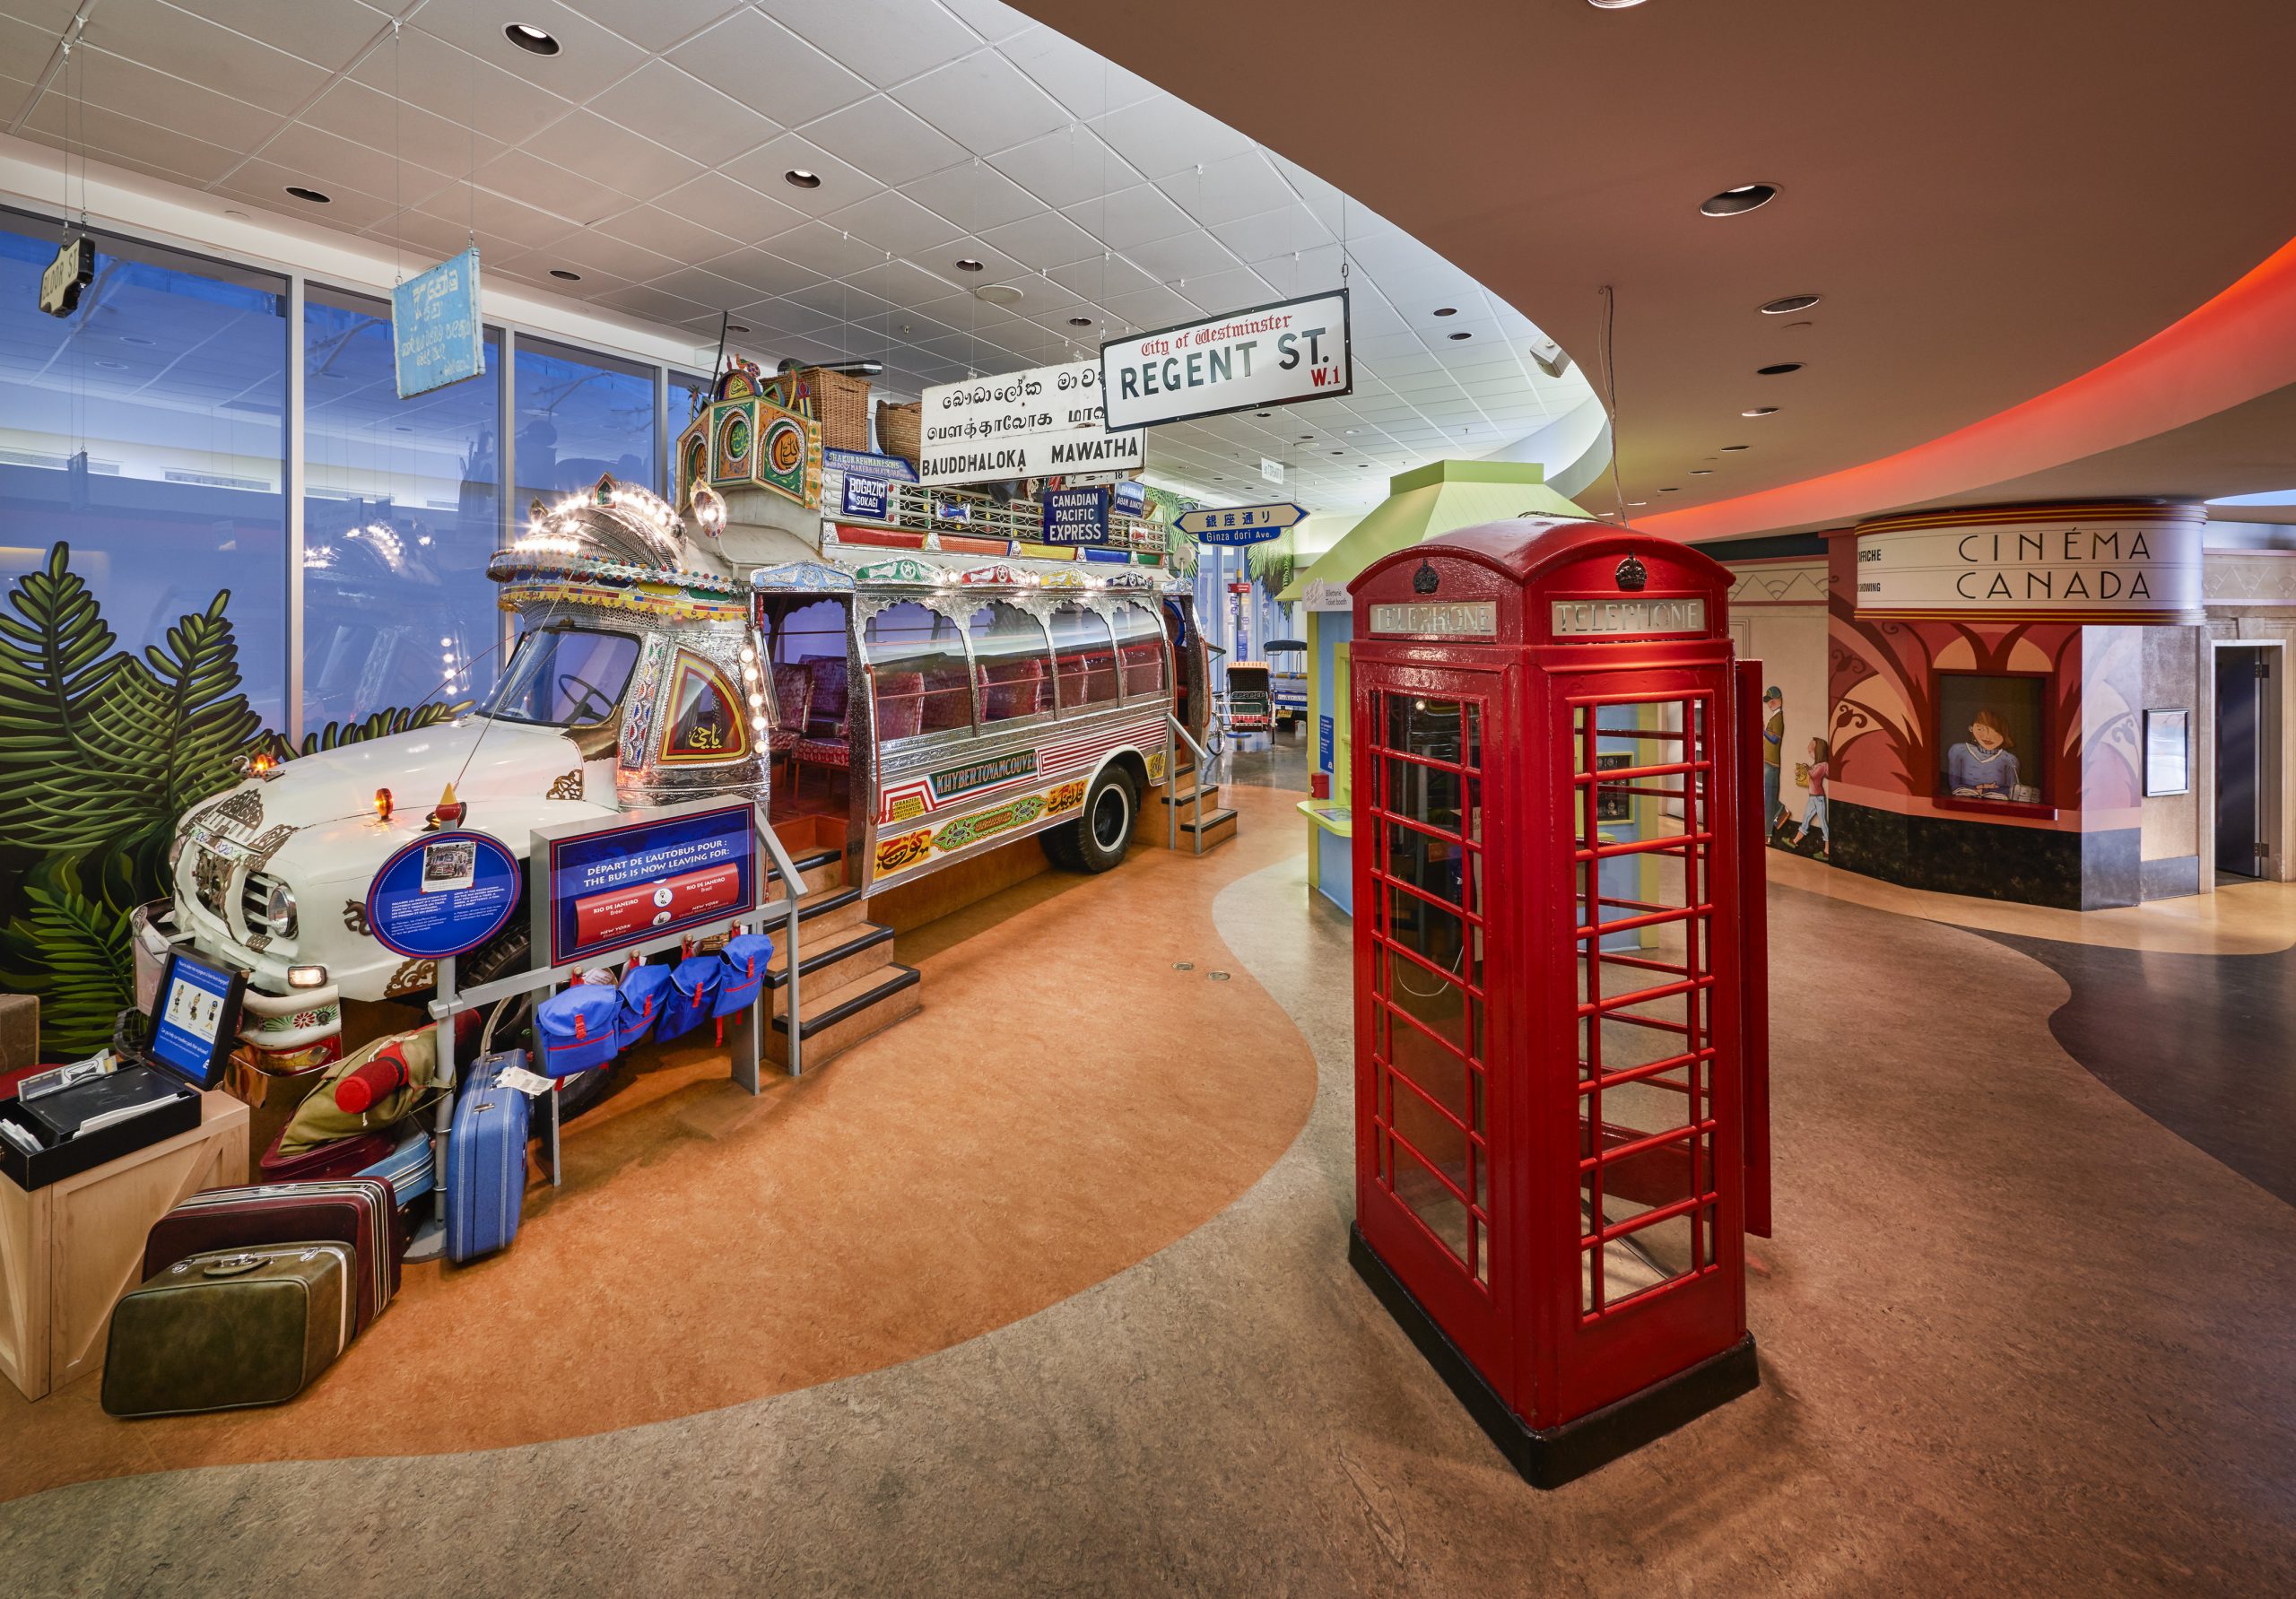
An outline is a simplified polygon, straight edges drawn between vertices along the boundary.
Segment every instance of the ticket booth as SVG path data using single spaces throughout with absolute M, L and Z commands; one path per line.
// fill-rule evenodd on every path
M 1387 557 L 1352 583 L 1357 1167 L 1356 1267 L 1526 1480 L 1546 1487 L 1573 1479 L 1757 1384 L 1745 1312 L 1744 1235 L 1769 1233 L 1765 974 L 1759 757 L 1759 665 L 1735 662 L 1726 624 L 1726 570 L 1688 547 L 1607 523 L 1526 518 L 1463 529 Z

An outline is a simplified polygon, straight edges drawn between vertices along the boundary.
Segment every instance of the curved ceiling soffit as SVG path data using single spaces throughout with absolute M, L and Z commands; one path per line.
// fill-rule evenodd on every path
M 2222 291 L 2143 343 L 2104 363 L 2029 400 L 1906 450 L 1806 480 L 1709 504 L 1639 518 L 1636 526 L 1666 536 L 1695 541 L 1847 519 L 1982 488 L 2168 432 L 2296 382 L 2296 239 L 2292 239 Z

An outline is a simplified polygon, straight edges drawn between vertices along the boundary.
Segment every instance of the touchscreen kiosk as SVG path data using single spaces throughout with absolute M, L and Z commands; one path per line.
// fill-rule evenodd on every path
M 209 965 L 192 954 L 179 949 L 168 955 L 152 1004 L 146 1053 L 151 1061 L 198 1089 L 213 1089 L 220 1082 L 238 1033 L 246 982 L 246 975 Z

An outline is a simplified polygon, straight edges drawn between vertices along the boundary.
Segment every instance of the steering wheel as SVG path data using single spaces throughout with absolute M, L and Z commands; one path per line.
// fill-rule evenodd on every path
M 602 719 L 612 713 L 614 707 L 613 697 L 574 673 L 560 673 L 556 679 L 556 686 L 560 694 L 572 700 L 570 715 L 578 720 L 583 717 L 588 705 L 595 700 L 602 708 L 594 719 Z M 569 683 L 578 685 L 580 691 L 578 695 L 568 688 Z

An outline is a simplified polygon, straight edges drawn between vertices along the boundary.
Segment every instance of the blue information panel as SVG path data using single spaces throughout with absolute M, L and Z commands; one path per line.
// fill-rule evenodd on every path
M 434 960 L 461 954 L 490 940 L 508 924 L 518 902 L 522 874 L 520 864 L 506 845 L 487 835 L 467 830 L 425 835 L 396 852 L 378 873 L 369 891 L 365 912 L 374 936 L 388 949 L 410 959 Z
M 761 884 L 752 807 L 744 803 L 628 823 L 536 842 L 546 879 L 549 964 L 558 967 L 592 960 L 691 927 L 726 920 L 755 910 Z
M 1333 771 L 1335 763 L 1335 724 L 1333 716 L 1324 715 L 1318 717 L 1318 769 L 1326 772 Z
M 393 289 L 392 334 L 398 395 L 403 399 L 484 373 L 485 368 L 483 333 L 480 302 L 478 252 L 474 247 Z
M 1109 535 L 1109 491 L 1104 485 L 1085 488 L 1056 490 L 1044 496 L 1041 543 L 1053 545 L 1105 545 Z
M 215 1087 L 236 1036 L 242 978 L 178 952 L 170 959 L 152 1007 L 151 1056 L 177 1075 L 202 1089 Z

